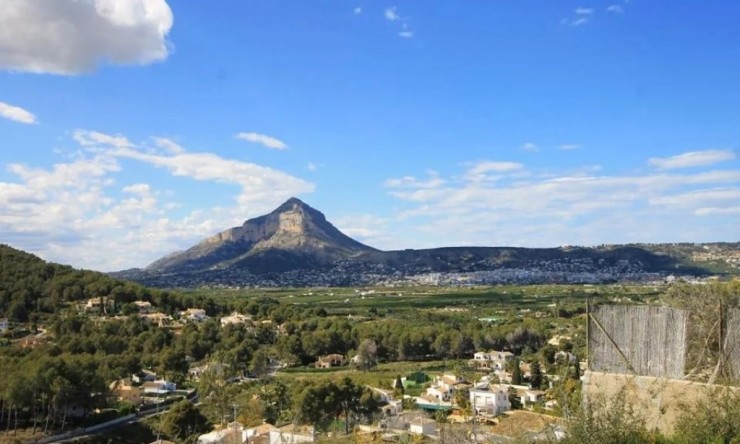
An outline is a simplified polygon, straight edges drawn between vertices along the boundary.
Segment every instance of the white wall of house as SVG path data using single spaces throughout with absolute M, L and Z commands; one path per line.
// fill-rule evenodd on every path
M 496 415 L 498 415 L 510 409 L 511 407 L 507 392 L 501 389 L 495 390 L 470 390 L 470 401 L 472 406 L 480 413 L 486 413 Z
M 413 422 L 409 423 L 409 432 L 413 434 L 422 435 L 433 435 L 436 430 L 435 422 L 430 419 L 425 421 Z
M 292 433 L 279 430 L 271 430 L 269 433 L 269 444 L 287 444 L 310 443 L 315 441 L 313 435 Z
M 433 397 L 441 401 L 446 400 L 448 396 L 448 392 L 445 390 L 441 388 L 437 387 L 429 387 L 426 392 L 430 397 Z

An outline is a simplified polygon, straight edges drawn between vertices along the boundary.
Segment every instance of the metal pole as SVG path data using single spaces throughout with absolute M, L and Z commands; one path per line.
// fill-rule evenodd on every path
M 587 313 L 586 321 L 587 319 L 586 332 L 586 343 L 587 341 L 586 348 L 587 353 L 586 356 L 587 366 L 587 370 L 591 370 L 590 344 L 590 339 L 591 335 L 590 333 L 591 317 L 590 300 L 587 296 L 586 303 L 586 309 Z M 576 365 L 580 366 L 580 362 L 576 362 Z

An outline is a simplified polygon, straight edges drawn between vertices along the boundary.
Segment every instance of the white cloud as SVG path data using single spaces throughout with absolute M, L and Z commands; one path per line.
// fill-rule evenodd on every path
M 435 246 L 472 244 L 485 245 L 554 246 L 568 244 L 595 244 L 608 243 L 736 240 L 739 220 L 728 219 L 737 214 L 734 209 L 740 202 L 740 170 L 714 170 L 683 174 L 654 173 L 638 175 L 599 175 L 599 168 L 587 168 L 579 173 L 542 174 L 519 165 L 515 168 L 493 168 L 491 162 L 479 162 L 457 176 L 436 176 L 433 183 L 409 177 L 385 180 L 389 195 L 398 199 L 397 226 L 389 224 L 389 231 L 400 232 L 403 225 L 412 233 L 418 233 L 417 242 L 429 241 Z M 494 180 L 478 180 L 476 173 L 503 170 Z M 395 248 L 405 248 L 402 243 Z
M 468 171 L 468 175 L 478 175 L 490 172 L 509 172 L 523 169 L 522 163 L 512 162 L 484 161 L 474 164 Z
M 0 68 L 13 71 L 70 75 L 93 71 L 102 61 L 117 64 L 146 64 L 162 60 L 168 56 L 171 48 L 166 38 L 173 24 L 173 13 L 165 0 L 4 0 L 0 13 Z
M 257 143 L 269 148 L 273 149 L 282 150 L 287 148 L 287 145 L 282 141 L 274 137 L 263 134 L 252 132 L 241 132 L 234 136 L 238 139 L 247 141 L 253 143 Z
M 319 169 L 319 165 L 314 162 L 308 162 L 307 166 L 306 167 L 309 171 L 314 172 L 318 170 Z
M 389 7 L 384 10 L 384 16 L 387 21 L 391 21 L 391 22 L 395 21 L 400 20 L 400 16 L 397 13 L 397 7 L 393 6 L 394 7 Z
M 696 210 L 693 212 L 698 216 L 715 216 L 736 215 L 740 215 L 740 206 L 735 206 L 733 207 L 703 207 Z
M 590 21 L 594 14 L 594 10 L 591 8 L 579 7 L 574 10 L 574 17 L 570 19 L 568 18 L 563 18 L 560 23 L 564 25 L 578 27 L 586 24 Z
M 648 159 L 648 164 L 659 169 L 666 170 L 698 167 L 711 165 L 735 159 L 736 155 L 732 150 L 726 149 L 713 149 L 711 150 L 689 152 L 674 156 L 662 158 L 655 157 Z
M 37 253 L 50 260 L 106 271 L 145 265 L 169 252 L 185 248 L 205 237 L 270 210 L 289 197 L 312 192 L 315 185 L 273 168 L 224 158 L 212 153 L 173 152 L 154 149 L 146 144 L 133 143 L 124 136 L 79 130 L 72 135 L 83 148 L 73 160 L 57 164 L 50 168 L 35 168 L 19 164 L 8 165 L 8 172 L 16 177 L 14 181 L 0 182 L 0 238 L 14 246 Z M 150 183 L 134 183 L 116 186 L 116 181 L 132 161 L 159 168 L 172 175 L 198 181 L 231 185 L 237 189 L 224 188 L 225 195 L 232 198 L 232 204 L 195 209 L 182 217 L 182 206 L 174 193 L 155 190 Z
M 622 6 L 617 4 L 612 4 L 614 5 L 609 5 L 606 10 L 609 14 L 610 13 L 620 14 L 624 12 L 624 10 Z
M 393 179 L 389 179 L 385 181 L 384 186 L 388 188 L 408 188 L 431 189 L 437 189 L 446 183 L 446 181 L 440 178 L 438 173 L 434 171 L 427 172 L 429 176 L 428 180 L 420 180 L 412 176 L 405 176 L 401 178 Z
M 76 130 L 73 134 L 73 139 L 79 143 L 82 147 L 91 147 L 99 145 L 107 145 L 119 148 L 126 148 L 134 146 L 127 138 L 121 135 L 110 135 L 94 131 Z
M 409 39 L 414 37 L 414 32 L 410 30 L 408 24 L 404 22 L 402 25 L 402 31 L 399 32 L 399 37 Z
M 689 207 L 693 208 L 711 203 L 721 202 L 734 203 L 740 202 L 740 188 L 719 188 L 717 189 L 706 189 L 671 195 L 655 197 L 649 200 L 650 205 L 655 205 L 671 207 Z
M 0 102 L 0 117 L 1 117 L 17 122 L 27 124 L 33 124 L 37 123 L 36 116 L 27 110 L 17 106 L 14 106 L 4 102 Z
M 353 13 L 354 15 L 358 15 L 362 14 L 362 8 L 358 6 L 353 9 Z
M 565 151 L 574 150 L 578 149 L 582 146 L 578 144 L 562 144 L 558 146 L 558 149 Z
M 539 149 L 537 145 L 531 142 L 525 142 L 521 147 L 522 150 L 531 152 L 535 152 L 539 151 Z
M 150 184 L 140 183 L 135 184 L 123 187 L 122 190 L 125 193 L 145 195 L 149 194 L 151 190 Z
M 160 137 L 153 137 L 152 139 L 155 143 L 155 145 L 166 150 L 172 154 L 177 154 L 182 153 L 185 151 L 180 145 L 168 138 Z
M 389 233 L 388 226 L 389 228 L 390 219 L 371 214 L 355 214 L 338 217 L 333 223 L 338 229 L 345 234 L 369 246 L 380 249 L 394 249 L 401 243 L 408 243 L 410 239 L 402 240 Z

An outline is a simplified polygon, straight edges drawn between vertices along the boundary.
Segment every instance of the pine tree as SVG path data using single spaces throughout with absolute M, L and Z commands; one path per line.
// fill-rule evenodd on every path
M 539 361 L 534 361 L 531 365 L 531 386 L 535 389 L 539 389 L 543 385 L 544 380 L 541 368 Z
M 520 367 L 520 363 L 519 359 L 515 359 L 513 363 L 512 378 L 512 384 L 515 385 L 521 385 L 522 381 L 522 375 Z

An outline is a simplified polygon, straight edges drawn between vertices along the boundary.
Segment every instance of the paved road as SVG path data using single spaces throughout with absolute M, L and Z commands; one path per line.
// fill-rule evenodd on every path
M 97 435 L 108 432 L 112 430 L 130 425 L 141 421 L 145 419 L 160 415 L 167 412 L 174 404 L 173 403 L 158 409 L 153 409 L 150 411 L 137 413 L 137 416 L 127 421 L 118 423 L 89 432 L 82 432 L 79 434 L 60 440 L 54 441 L 53 444 L 70 443 L 74 443 L 91 437 Z M 195 392 L 192 398 L 189 398 L 191 402 L 195 403 L 196 405 L 200 404 L 197 392 Z

